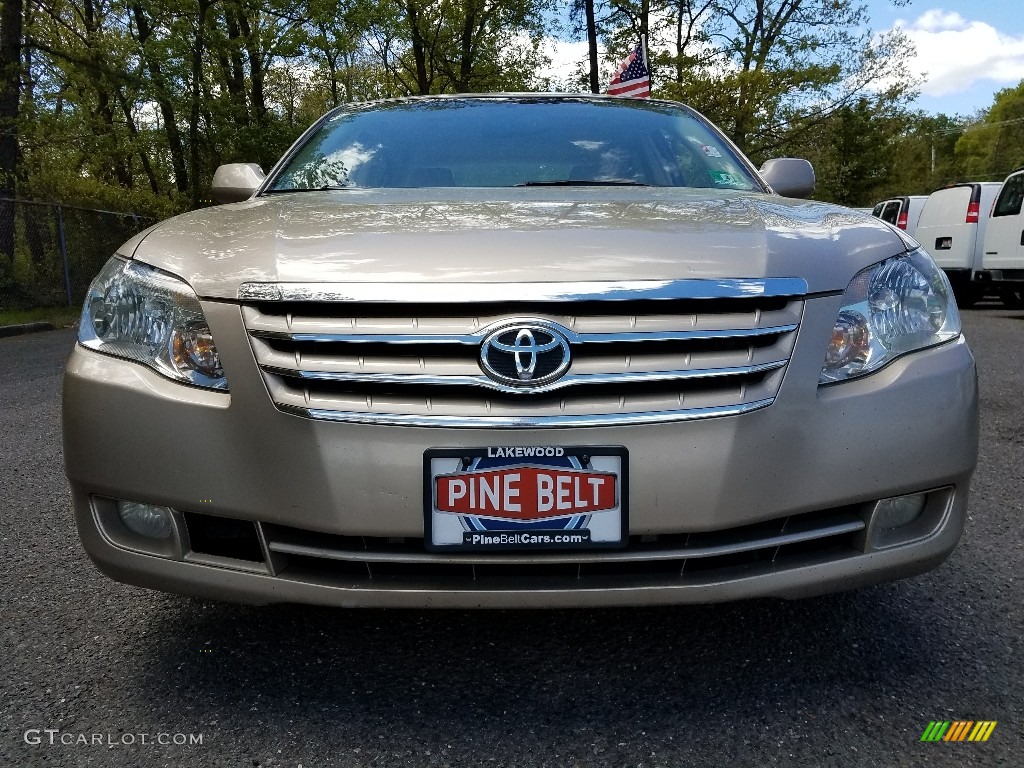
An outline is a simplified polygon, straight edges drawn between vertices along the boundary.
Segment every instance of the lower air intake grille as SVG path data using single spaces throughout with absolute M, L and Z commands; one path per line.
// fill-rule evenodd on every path
M 262 525 L 269 551 L 281 560 L 275 569 L 279 577 L 301 581 L 353 586 L 362 584 L 386 587 L 389 582 L 418 582 L 425 586 L 451 588 L 522 588 L 524 584 L 554 588 L 587 588 L 588 584 L 606 586 L 617 581 L 632 584 L 681 584 L 740 577 L 860 555 L 858 536 L 865 526 L 862 504 L 715 532 L 632 537 L 626 550 L 580 553 L 449 555 L 424 552 L 422 539 L 392 539 L 321 534 L 277 525 Z

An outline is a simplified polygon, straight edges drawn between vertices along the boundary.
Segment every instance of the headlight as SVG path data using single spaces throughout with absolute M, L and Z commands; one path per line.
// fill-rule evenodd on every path
M 202 387 L 227 390 L 227 383 L 209 327 L 194 291 L 183 281 L 172 275 L 147 265 L 114 257 L 104 267 L 89 288 L 79 326 L 79 341 L 85 347 L 111 355 L 139 362 L 174 380 Z
M 819 382 L 828 383 L 843 381 L 876 371 L 901 355 L 952 340 L 960 336 L 960 319 L 947 278 L 926 253 L 918 249 L 867 268 L 855 276 L 847 288 L 842 306 L 835 323 Z

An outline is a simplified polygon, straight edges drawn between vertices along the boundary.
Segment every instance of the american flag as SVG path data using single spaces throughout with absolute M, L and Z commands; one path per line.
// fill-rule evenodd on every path
M 620 65 L 618 70 L 607 88 L 607 95 L 620 95 L 644 98 L 650 98 L 650 75 L 644 59 L 643 47 L 642 44 L 636 47 Z

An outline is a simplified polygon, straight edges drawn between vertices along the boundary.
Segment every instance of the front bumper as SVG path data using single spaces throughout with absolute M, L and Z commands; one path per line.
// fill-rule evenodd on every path
M 744 415 L 661 425 L 542 430 L 433 429 L 319 422 L 283 413 L 271 403 L 234 304 L 205 303 L 232 388 L 230 394 L 207 392 L 172 383 L 144 367 L 76 348 L 68 364 L 64 392 L 65 458 L 82 542 L 103 572 L 123 582 L 208 598 L 251 603 L 300 602 L 350 606 L 525 607 L 711 602 L 757 596 L 797 597 L 870 584 L 923 572 L 940 563 L 956 545 L 964 526 L 970 478 L 976 462 L 978 426 L 976 377 L 973 359 L 963 339 L 906 357 L 861 380 L 820 388 L 816 385 L 827 338 L 807 338 L 808 329 L 830 328 L 842 297 L 808 299 L 799 338 L 776 401 L 770 407 Z M 409 554 L 423 535 L 422 460 L 427 448 L 512 444 L 616 444 L 628 449 L 630 476 L 630 533 L 633 537 L 724 536 L 764 524 L 836 512 L 863 521 L 862 529 L 827 540 L 828 549 L 774 547 L 770 536 L 755 558 L 720 557 L 711 568 L 688 570 L 686 545 L 676 553 L 684 566 L 672 574 L 669 555 L 635 558 L 619 569 L 592 568 L 593 564 L 529 553 L 511 557 L 485 575 L 487 557 L 440 556 L 440 560 Z M 186 512 L 256 522 L 265 562 L 242 561 L 181 551 L 177 560 L 132 550 L 101 527 L 103 499 L 143 501 Z M 395 568 L 335 569 L 330 553 L 321 558 L 322 570 L 310 566 L 316 557 L 291 558 L 271 549 L 267 531 L 284 529 L 319 536 L 357 537 L 385 543 L 373 557 Z M 881 541 L 871 535 L 873 504 L 881 498 L 931 491 L 926 524 Z M 400 537 L 406 547 L 390 554 L 386 544 Z
M 1007 288 L 1011 289 L 1024 287 L 1024 269 L 1016 268 L 1018 269 L 983 269 L 978 271 L 975 275 L 975 282 L 988 285 L 994 288 Z

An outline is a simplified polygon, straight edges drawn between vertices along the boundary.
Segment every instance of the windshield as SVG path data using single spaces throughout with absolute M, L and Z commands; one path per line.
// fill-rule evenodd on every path
M 662 102 L 612 100 L 524 99 L 505 98 L 447 99 L 386 103 L 365 107 L 349 107 L 328 118 L 289 159 L 266 191 L 275 192 L 341 188 L 488 187 L 564 185 L 640 185 L 764 191 L 736 153 L 710 127 L 687 109 Z

